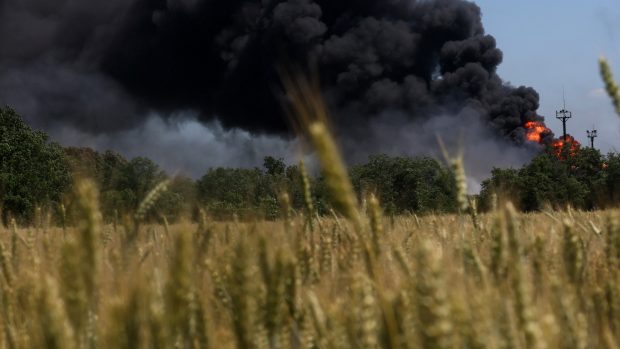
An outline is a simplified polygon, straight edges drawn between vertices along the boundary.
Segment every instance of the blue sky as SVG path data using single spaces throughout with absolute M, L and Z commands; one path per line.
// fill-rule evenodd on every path
M 555 111 L 562 108 L 562 90 L 565 89 L 567 109 L 573 112 L 573 119 L 568 122 L 568 132 L 583 143 L 588 143 L 585 130 L 595 126 L 600 134 L 595 145 L 604 152 L 615 149 L 620 151 L 620 117 L 615 115 L 608 98 L 604 95 L 598 71 L 598 57 L 604 55 L 609 59 L 617 76 L 620 80 L 620 0 L 539 0 L 506 1 L 502 0 L 476 0 L 483 13 L 483 22 L 487 32 L 496 38 L 498 46 L 504 53 L 504 60 L 499 69 L 500 76 L 512 84 L 532 86 L 539 92 L 541 99 L 540 114 L 546 117 L 547 125 L 557 134 L 561 133 L 561 122 L 555 118 Z

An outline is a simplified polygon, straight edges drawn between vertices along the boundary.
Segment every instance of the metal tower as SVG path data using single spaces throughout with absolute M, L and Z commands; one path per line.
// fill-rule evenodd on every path
M 562 121 L 563 125 L 563 139 L 566 143 L 567 139 L 566 123 L 568 119 L 572 118 L 572 112 L 566 110 L 565 97 L 564 100 L 564 106 L 562 110 L 558 111 L 556 111 L 556 118 Z
M 590 140 L 592 150 L 593 148 L 594 150 L 594 139 L 598 136 L 597 134 L 597 130 L 595 129 L 591 130 L 587 130 L 587 135 Z

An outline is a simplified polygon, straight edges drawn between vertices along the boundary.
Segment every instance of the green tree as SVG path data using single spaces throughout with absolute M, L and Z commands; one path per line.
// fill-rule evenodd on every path
M 196 182 L 190 178 L 182 176 L 177 176 L 172 178 L 167 191 L 160 197 L 153 210 L 154 214 L 164 215 L 171 221 L 175 221 L 181 218 L 191 218 L 195 213 L 197 206 L 197 191 Z
M 528 211 L 541 210 L 546 204 L 556 208 L 569 206 L 582 208 L 585 206 L 585 201 L 588 194 L 588 189 L 586 185 L 582 183 L 570 172 L 571 168 L 570 163 L 561 160 L 551 154 L 544 154 L 537 157 L 527 166 L 520 170 L 521 204 L 522 209 Z
M 88 178 L 94 180 L 98 183 L 102 182 L 103 170 L 103 160 L 101 155 L 96 151 L 90 148 L 86 147 L 81 148 L 77 147 L 68 147 L 64 149 L 72 174 L 73 178 Z
M 234 214 L 248 214 L 259 206 L 261 194 L 259 185 L 263 174 L 259 169 L 248 169 L 216 168 L 208 171 L 197 183 L 199 201 L 208 208 L 211 212 L 219 218 L 228 218 Z
M 596 201 L 598 207 L 605 207 L 618 206 L 620 203 L 620 154 L 614 153 L 609 153 L 602 161 L 602 170 L 596 180 L 593 184 Z
M 481 207 L 487 209 L 492 206 L 490 201 L 494 194 L 501 199 L 510 200 L 521 209 L 527 211 L 539 210 L 548 205 L 558 208 L 569 206 L 581 208 L 591 208 L 593 200 L 591 194 L 594 180 L 598 175 L 601 167 L 600 156 L 594 151 L 584 149 L 576 151 L 575 155 L 565 160 L 560 159 L 552 153 L 544 153 L 536 157 L 528 164 L 519 170 L 511 169 L 494 169 L 490 178 L 482 183 L 481 199 L 482 203 Z
M 263 165 L 269 175 L 280 176 L 284 175 L 286 167 L 285 163 L 284 163 L 283 159 L 276 159 L 272 156 L 268 156 L 264 158 L 264 162 Z
M 121 189 L 132 192 L 134 197 L 133 200 L 129 201 L 132 208 L 137 208 L 140 203 L 153 188 L 160 182 L 166 179 L 167 177 L 166 173 L 153 161 L 145 157 L 135 157 L 123 168 L 121 180 L 119 185 Z
M 143 157 L 139 157 L 129 161 L 119 154 L 108 150 L 103 154 L 89 148 L 66 148 L 66 152 L 69 159 L 74 177 L 86 177 L 95 180 L 100 190 L 100 205 L 104 218 L 109 221 L 117 214 L 131 214 L 152 188 L 169 176 L 151 160 Z M 167 191 L 163 193 L 155 204 L 147 219 L 159 219 L 161 215 L 165 215 L 171 222 L 182 216 L 190 216 L 196 205 L 196 184 L 192 179 L 185 177 L 175 177 L 171 181 Z
M 506 201 L 510 201 L 517 205 L 520 205 L 520 190 L 521 190 L 519 174 L 519 170 L 511 168 L 507 169 L 493 168 L 491 172 L 491 177 L 481 183 L 481 190 L 479 198 L 480 208 L 483 211 L 491 209 L 492 205 L 493 196 L 502 202 Z
M 9 213 L 25 220 L 31 220 L 37 206 L 52 205 L 59 203 L 62 195 L 70 185 L 71 179 L 68 163 L 63 150 L 58 144 L 49 142 L 46 133 L 32 130 L 12 108 L 0 108 L 0 197 L 3 207 L 3 220 L 6 222 Z
M 418 212 L 441 211 L 455 211 L 455 197 L 456 189 L 453 176 L 435 160 L 428 157 L 413 158 L 401 157 L 392 157 L 385 155 L 371 156 L 368 163 L 355 166 L 351 169 L 352 181 L 360 196 L 369 191 L 375 193 L 388 212 L 395 213 L 407 211 Z

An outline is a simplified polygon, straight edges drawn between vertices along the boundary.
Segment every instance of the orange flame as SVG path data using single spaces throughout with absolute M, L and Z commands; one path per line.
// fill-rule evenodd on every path
M 526 122 L 524 126 L 527 130 L 526 137 L 527 140 L 532 142 L 541 143 L 544 134 L 551 132 L 542 122 L 532 121 L 528 121 L 530 122 Z
M 567 135 L 565 140 L 563 139 L 556 139 L 551 142 L 550 146 L 550 150 L 559 160 L 565 160 L 567 153 L 570 158 L 575 156 L 580 149 L 581 144 L 571 136 Z M 550 134 L 551 130 L 545 126 L 544 122 L 534 121 L 529 121 L 524 124 L 526 131 L 525 137 L 529 141 L 543 144 L 543 140 L 544 136 Z
M 568 154 L 571 158 L 575 156 L 580 149 L 581 144 L 571 136 L 567 135 L 565 140 L 561 139 L 554 140 L 551 145 L 554 153 L 559 159 L 564 160 L 565 156 L 564 155 Z

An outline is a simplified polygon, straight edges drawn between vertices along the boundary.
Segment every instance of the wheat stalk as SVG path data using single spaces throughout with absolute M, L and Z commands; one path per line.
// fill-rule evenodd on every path
M 603 81 L 605 84 L 605 88 L 609 96 L 611 97 L 613 105 L 617 114 L 620 115 L 620 90 L 614 78 L 609 64 L 605 58 L 601 57 L 599 60 L 599 65 L 600 71 Z

